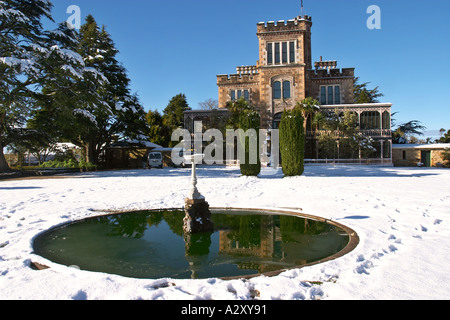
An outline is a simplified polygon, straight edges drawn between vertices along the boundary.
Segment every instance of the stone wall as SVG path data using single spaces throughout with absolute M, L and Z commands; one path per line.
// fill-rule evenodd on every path
M 399 147 L 393 148 L 393 160 L 394 166 L 399 167 L 417 167 L 419 163 L 423 163 L 422 156 L 422 151 L 427 151 L 431 153 L 431 160 L 430 167 L 440 167 L 444 166 L 445 162 L 443 157 L 445 150 L 444 148 L 439 149 L 435 149 L 415 147 L 409 147 L 406 144 L 404 148 Z

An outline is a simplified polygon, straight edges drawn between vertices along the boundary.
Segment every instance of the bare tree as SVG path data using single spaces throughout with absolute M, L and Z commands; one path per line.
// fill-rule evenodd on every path
M 211 98 L 199 103 L 199 105 L 200 109 L 205 110 L 211 110 L 218 109 L 218 100 L 212 99 Z

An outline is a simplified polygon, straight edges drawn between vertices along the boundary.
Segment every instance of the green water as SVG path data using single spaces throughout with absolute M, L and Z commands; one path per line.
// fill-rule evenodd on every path
M 126 277 L 154 279 L 167 277 L 177 279 L 245 276 L 291 268 L 318 261 L 337 253 L 347 246 L 349 239 L 348 234 L 336 227 L 325 223 L 287 215 L 274 215 L 263 212 L 212 211 L 212 217 L 215 227 L 215 232 L 184 237 L 182 229 L 184 212 L 174 211 L 144 211 L 92 218 L 58 228 L 45 233 L 37 237 L 34 243 L 34 249 L 36 254 L 56 263 L 69 266 L 76 266 L 83 270 L 121 275 Z

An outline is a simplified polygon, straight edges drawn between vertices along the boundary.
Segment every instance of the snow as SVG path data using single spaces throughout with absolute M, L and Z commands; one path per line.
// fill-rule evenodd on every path
M 102 82 L 105 83 L 109 83 L 108 79 L 102 74 L 104 73 L 99 72 L 99 71 L 92 67 L 85 67 L 84 70 L 85 72 L 89 72 L 93 74 L 96 78 L 101 78 L 100 80 L 104 81 Z
M 190 169 L 136 170 L 84 173 L 64 178 L 13 180 L 0 180 L 0 299 L 63 299 L 105 299 L 193 300 L 200 299 L 235 300 L 259 299 L 263 300 L 280 299 L 288 300 L 307 299 L 337 300 L 364 299 L 376 300 L 387 299 L 450 299 L 450 238 L 449 225 L 450 203 L 450 170 L 445 169 L 350 166 L 307 166 L 303 176 L 282 178 L 282 174 L 262 176 L 258 178 L 241 176 L 238 168 L 208 167 L 201 166 L 197 169 L 199 190 L 213 207 L 230 207 L 274 209 L 281 208 L 301 208 L 302 212 L 334 220 L 354 229 L 360 237 L 360 243 L 355 250 L 339 259 L 309 267 L 287 271 L 275 277 L 260 276 L 250 280 L 132 279 L 106 274 L 89 272 L 55 264 L 33 254 L 32 243 L 34 237 L 54 226 L 88 217 L 104 214 L 104 210 L 128 210 L 182 207 L 190 188 Z M 50 266 L 47 270 L 37 271 L 30 268 L 31 261 Z
M 23 72 L 31 72 L 35 74 L 39 74 L 39 70 L 35 67 L 36 62 L 34 60 L 30 59 L 21 59 L 14 57 L 0 57 L 0 63 L 2 63 L 10 67 L 13 67 L 20 66 L 20 71 Z
M 90 120 L 93 124 L 97 125 L 98 124 L 95 118 L 95 117 L 92 113 L 87 110 L 81 109 L 75 109 L 74 112 L 74 114 L 78 114 L 82 115 Z
M 66 71 L 69 71 L 74 77 L 79 79 L 83 79 L 83 76 L 75 70 L 72 66 L 68 65 L 65 65 L 60 68 Z

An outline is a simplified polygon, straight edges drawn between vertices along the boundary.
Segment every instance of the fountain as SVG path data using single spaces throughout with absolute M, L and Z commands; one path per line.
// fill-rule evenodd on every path
M 185 200 L 185 212 L 186 214 L 184 219 L 183 230 L 186 236 L 192 234 L 210 232 L 214 232 L 214 225 L 211 220 L 211 213 L 209 209 L 209 205 L 206 201 L 205 197 L 200 194 L 197 188 L 196 163 L 204 158 L 202 154 L 193 154 L 195 155 L 185 156 L 185 159 L 192 162 L 192 169 L 191 178 L 192 188 L 188 196 Z
M 203 155 L 196 154 L 185 158 L 192 162 L 191 182 L 192 188 L 186 198 L 184 209 L 167 209 L 114 213 L 93 217 L 59 226 L 40 234 L 33 240 L 34 253 L 59 265 L 74 266 L 81 270 L 101 272 L 135 278 L 156 279 L 162 278 L 193 279 L 219 277 L 223 279 L 238 278 L 249 278 L 259 275 L 274 276 L 286 270 L 319 263 L 338 258 L 350 252 L 357 246 L 359 239 L 354 231 L 340 224 L 321 218 L 283 210 L 211 208 L 197 188 L 196 164 L 203 159 Z

